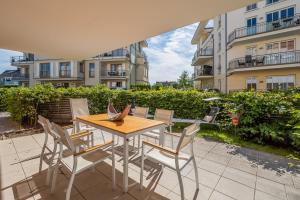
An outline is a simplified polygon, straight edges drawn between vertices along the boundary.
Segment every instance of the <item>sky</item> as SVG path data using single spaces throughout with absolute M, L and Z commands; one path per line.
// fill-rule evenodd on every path
M 191 63 L 193 55 L 196 49 L 196 45 L 191 45 L 191 40 L 195 31 L 197 27 L 197 23 L 189 25 L 148 39 L 148 48 L 144 49 L 147 55 L 149 63 L 149 80 L 151 84 L 155 83 L 157 81 L 176 81 L 179 77 L 181 73 L 185 70 L 192 74 L 193 70 Z M 23 54 L 19 52 L 0 49 L 0 73 L 7 69 L 16 69 L 10 66 L 10 56 L 17 56 Z

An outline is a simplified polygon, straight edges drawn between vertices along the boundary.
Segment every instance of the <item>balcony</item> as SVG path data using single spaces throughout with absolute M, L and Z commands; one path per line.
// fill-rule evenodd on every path
M 13 56 L 15 57 L 11 57 L 11 65 L 16 65 L 25 64 L 29 64 L 33 63 L 34 59 L 34 57 L 32 56 Z
M 116 60 L 120 60 L 129 59 L 130 55 L 128 50 L 126 49 L 116 49 L 118 50 L 113 50 L 113 51 L 101 54 L 95 57 L 95 58 L 106 61 L 107 59 L 107 61 L 114 60 L 114 61 Z
M 194 78 L 195 80 L 202 79 L 212 78 L 214 74 L 213 72 L 213 68 L 212 66 L 204 65 L 206 66 L 202 66 L 202 68 L 197 70 L 196 71 L 194 75 Z
M 234 43 L 243 40 L 241 39 L 246 40 L 256 38 L 255 36 L 260 35 L 260 37 L 266 36 L 270 35 L 266 33 L 274 32 L 279 33 L 278 34 L 282 32 L 284 33 L 287 31 L 291 31 L 289 30 L 284 30 L 290 28 L 294 28 L 295 30 L 293 31 L 299 31 L 300 23 L 300 14 L 296 14 L 296 15 L 292 17 L 286 18 L 271 22 L 265 22 L 259 23 L 255 26 L 251 27 L 244 27 L 235 29 L 234 31 L 229 34 L 228 43 L 232 45 Z
M 102 70 L 101 73 L 101 78 L 114 79 L 121 79 L 119 78 L 123 79 L 127 78 L 129 74 L 129 71 L 127 70 L 115 70 L 117 71 L 109 70 Z
M 38 77 L 43 78 L 50 78 L 50 71 L 40 71 L 40 76 Z
M 300 63 L 300 51 L 296 49 L 296 51 L 283 52 L 271 54 L 259 55 L 255 56 L 247 55 L 244 57 L 235 59 L 230 61 L 229 64 L 229 72 L 238 71 L 256 70 L 263 69 L 270 69 L 288 67 L 297 67 L 297 65 L 294 65 Z
M 71 70 L 60 70 L 59 75 L 60 78 L 71 78 Z
M 213 58 L 213 48 L 207 48 L 205 49 L 198 49 L 195 53 L 193 58 L 192 63 L 193 66 L 198 65 L 204 64 L 204 63 L 208 61 L 208 60 Z

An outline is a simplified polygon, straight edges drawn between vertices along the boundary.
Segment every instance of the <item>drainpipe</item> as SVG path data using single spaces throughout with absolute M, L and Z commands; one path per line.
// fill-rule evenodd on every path
M 227 31 L 227 13 L 225 13 L 225 91 L 226 95 L 228 93 L 227 86 L 228 88 L 227 84 L 228 86 L 227 79 L 227 66 L 228 68 L 227 63 L 227 36 L 228 38 Z

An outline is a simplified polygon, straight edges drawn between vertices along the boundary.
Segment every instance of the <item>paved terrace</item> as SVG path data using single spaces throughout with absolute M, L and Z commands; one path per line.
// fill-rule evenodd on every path
M 203 139 L 197 138 L 195 142 L 195 151 L 197 158 L 197 162 L 200 182 L 199 191 L 195 193 L 195 189 L 194 174 L 192 165 L 188 165 L 183 172 L 183 177 L 186 199 L 217 200 L 230 200 L 234 199 L 241 200 L 300 200 L 300 173 L 295 166 L 288 166 L 290 161 L 285 158 Z M 144 183 L 146 189 L 141 192 L 139 189 L 139 173 L 140 167 L 139 155 L 132 155 L 130 162 L 129 176 L 131 179 L 129 182 L 130 186 L 128 194 L 122 193 L 122 158 L 118 155 L 116 159 L 118 189 L 112 191 L 111 187 L 111 164 L 110 160 L 95 167 L 95 170 L 86 171 L 75 178 L 75 182 L 73 186 L 71 199 L 77 200 L 88 199 L 86 200 L 98 199 L 109 200 L 124 199 L 128 200 L 135 199 L 169 199 L 173 200 L 180 199 L 180 192 L 176 173 L 166 168 L 163 170 L 157 165 L 148 161 L 146 164 Z M 46 171 L 46 164 L 44 164 L 44 171 L 39 175 L 38 170 L 39 156 L 44 137 L 43 133 L 34 135 L 21 137 L 0 141 L 0 154 L 1 158 L 0 173 L 0 182 L 1 194 L 0 199 L 4 200 L 21 199 L 53 199 L 57 200 L 65 198 L 65 192 L 68 182 L 68 175 L 65 170 L 61 168 L 57 184 L 55 194 L 50 194 L 49 188 L 45 185 Z

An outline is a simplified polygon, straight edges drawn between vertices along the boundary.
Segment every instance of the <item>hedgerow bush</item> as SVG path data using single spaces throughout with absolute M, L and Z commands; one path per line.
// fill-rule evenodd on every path
M 170 109 L 174 110 L 175 118 L 202 119 L 209 110 L 211 106 L 218 106 L 222 108 L 221 112 L 217 119 L 223 129 L 233 133 L 237 133 L 241 138 L 263 144 L 267 143 L 284 146 L 292 145 L 296 148 L 300 149 L 299 135 L 293 128 L 300 120 L 299 114 L 295 108 L 299 102 L 299 94 L 292 92 L 255 92 L 251 91 L 247 92 L 237 92 L 226 95 L 222 95 L 214 92 L 201 92 L 194 90 L 179 90 L 168 88 L 167 89 L 134 91 L 132 90 L 110 90 L 104 86 L 99 85 L 94 87 L 66 88 L 55 89 L 50 85 L 38 85 L 31 88 L 14 88 L 8 89 L 4 92 L 0 89 L 0 95 L 2 95 L 0 108 L 6 107 L 14 119 L 23 122 L 34 124 L 38 113 L 38 108 L 41 104 L 58 100 L 65 97 L 70 98 L 83 97 L 88 99 L 89 103 L 89 107 L 92 114 L 102 113 L 106 112 L 107 105 L 110 98 L 117 110 L 121 110 L 128 104 L 132 104 L 140 106 L 146 106 L 150 108 L 150 113 L 154 114 L 156 108 Z M 240 122 L 236 129 L 232 126 L 231 119 L 228 113 L 241 112 Z M 209 102 L 203 101 L 203 99 L 215 96 L 221 96 L 221 101 Z M 239 104 L 242 109 L 238 111 Z
M 7 94 L 7 89 L 5 88 L 0 88 L 0 112 L 3 112 L 7 110 L 7 98 L 6 100 Z

